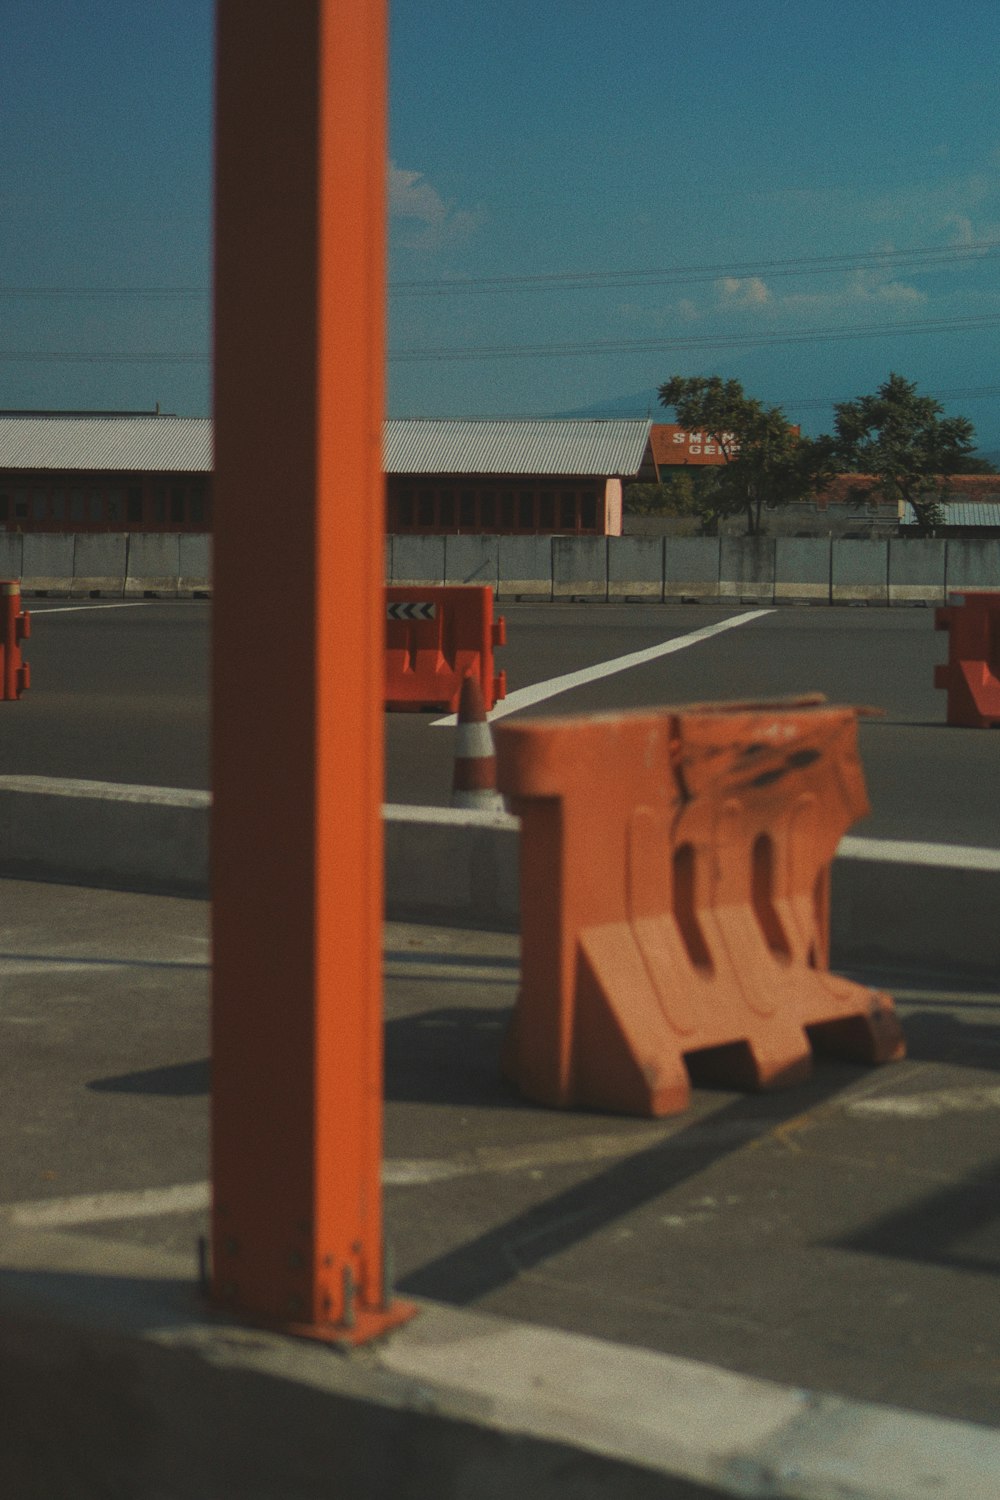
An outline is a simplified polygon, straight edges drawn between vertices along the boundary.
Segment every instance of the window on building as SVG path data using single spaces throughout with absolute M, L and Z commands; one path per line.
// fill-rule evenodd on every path
M 88 493 L 87 502 L 87 520 L 93 524 L 99 524 L 103 521 L 104 513 L 103 494 L 97 490 L 93 490 Z
M 47 518 L 47 495 L 45 491 L 35 489 L 32 494 L 31 511 L 33 521 L 38 522 L 44 522 Z
M 123 524 L 125 517 L 125 499 L 124 492 L 119 489 L 110 489 L 107 494 L 107 518 L 110 524 Z
M 456 496 L 454 490 L 443 489 L 439 495 L 439 510 L 438 523 L 441 529 L 453 530 L 455 526 Z
M 564 530 L 576 530 L 577 522 L 576 499 L 575 492 L 562 492 L 560 496 L 560 528 Z
M 185 518 L 185 491 L 183 486 L 173 486 L 170 493 L 170 520 L 172 525 L 183 525 Z
M 53 490 L 50 496 L 50 510 L 53 520 L 60 522 L 65 521 L 66 515 L 66 494 L 64 490 Z
M 126 513 L 127 524 L 141 524 L 143 516 L 142 491 L 140 487 L 130 487 L 127 492 Z
M 8 494 L 4 493 L 0 493 L 0 524 L 5 526 L 8 522 L 10 515 L 10 498 Z
M 153 519 L 154 524 L 161 525 L 166 523 L 166 488 L 160 485 L 153 489 L 152 505 Z
M 582 492 L 580 507 L 580 524 L 582 529 L 590 531 L 596 530 L 597 524 L 597 495 L 592 491 Z
M 480 495 L 479 529 L 486 532 L 498 530 L 496 493 L 491 490 L 483 490 Z
M 435 521 L 435 492 L 431 489 L 423 489 L 418 492 L 417 521 L 418 526 L 425 529 L 434 527 Z
M 498 529 L 502 531 L 513 531 L 515 527 L 515 495 L 513 491 L 506 490 L 501 492 L 500 497 Z
M 535 495 L 533 491 L 522 491 L 519 496 L 518 503 L 518 525 L 521 530 L 530 531 L 535 529 Z
M 543 491 L 539 498 L 539 528 L 544 531 L 551 531 L 555 529 L 556 521 L 556 497 L 552 491 Z
M 474 530 L 476 526 L 476 495 L 474 491 L 464 489 L 459 496 L 459 525 L 464 530 Z
M 28 517 L 28 496 L 26 490 L 21 489 L 14 492 L 14 516 L 16 520 L 26 520 Z
M 189 521 L 194 526 L 205 526 L 205 493 L 203 487 L 199 485 L 192 485 L 189 491 Z
M 82 490 L 70 490 L 70 518 L 73 523 L 79 524 L 83 522 L 85 513 L 84 502 L 84 496 Z

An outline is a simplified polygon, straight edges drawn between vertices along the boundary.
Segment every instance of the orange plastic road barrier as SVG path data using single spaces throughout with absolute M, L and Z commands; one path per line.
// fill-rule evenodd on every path
M 382 1231 L 382 847 L 384 562 L 382 471 L 387 18 L 385 0 L 220 0 L 217 6 L 213 727 L 212 1301 L 226 1313 L 319 1339 L 359 1342 L 381 1333 L 414 1311 L 393 1298 Z M 294 599 L 292 634 L 260 629 L 259 608 L 279 577 Z M 335 498 L 347 486 L 365 523 L 347 526 Z M 282 526 L 273 526 L 274 495 L 284 495 Z
M 396 711 L 430 709 L 457 712 L 463 681 L 470 672 L 478 678 L 487 712 L 506 692 L 505 672 L 494 670 L 493 648 L 507 643 L 504 616 L 493 617 L 493 592 L 488 586 L 462 586 L 420 587 L 391 586 L 386 588 L 386 641 L 385 708 Z
M 20 643 L 30 637 L 30 613 L 21 609 L 20 582 L 0 579 L 0 593 L 3 603 L 3 614 L 0 626 L 0 700 L 16 700 L 30 687 L 30 665 L 22 660 Z
M 983 728 L 1000 726 L 1000 592 L 964 593 L 962 603 L 939 608 L 935 614 L 935 629 L 949 631 L 949 659 L 947 664 L 935 666 L 934 685 L 947 691 L 947 724 L 958 726 Z
M 903 1056 L 903 1040 L 890 998 L 829 973 L 829 868 L 841 835 L 868 807 L 857 749 L 856 712 L 846 707 L 695 706 L 649 712 L 497 725 L 498 784 L 521 819 L 522 987 L 504 1050 L 504 1071 L 530 1099 L 557 1107 L 587 1106 L 651 1116 L 681 1112 L 689 1103 L 691 1079 L 766 1089 L 797 1082 L 811 1071 L 811 1046 L 877 1063 Z

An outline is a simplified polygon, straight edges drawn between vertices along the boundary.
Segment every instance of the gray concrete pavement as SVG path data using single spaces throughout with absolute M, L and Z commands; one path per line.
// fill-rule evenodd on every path
M 945 695 L 933 688 L 933 666 L 947 657 L 947 637 L 933 630 L 933 611 L 925 608 L 857 608 L 780 607 L 738 629 L 640 668 L 593 682 L 525 712 L 563 713 L 635 707 L 700 699 L 820 690 L 836 701 L 870 703 L 885 710 L 885 718 L 861 725 L 861 746 L 874 813 L 854 831 L 877 837 L 1000 847 L 1000 802 L 994 791 L 1000 771 L 1000 738 L 986 732 L 945 727 Z M 210 601 L 147 601 L 123 607 L 103 601 L 29 601 L 36 625 L 28 649 L 35 686 L 19 703 L 0 706 L 0 772 L 203 789 L 208 787 L 208 667 Z M 511 691 L 678 636 L 741 612 L 712 606 L 553 605 L 505 605 L 509 644 L 498 653 Z M 386 801 L 441 806 L 449 802 L 454 751 L 450 732 L 432 727 L 433 715 L 393 714 L 386 719 Z
M 519 979 L 514 935 L 394 925 L 386 929 L 386 1217 L 403 1291 L 442 1303 L 718 1366 L 736 1374 L 978 1423 L 998 1424 L 1000 1386 L 994 1333 L 1000 1313 L 1000 1084 L 1000 995 L 945 976 L 864 974 L 897 994 L 911 1050 L 908 1061 L 880 1070 L 824 1062 L 802 1088 L 761 1097 L 698 1089 L 689 1113 L 664 1122 L 547 1111 L 525 1102 L 499 1077 L 498 1047 Z M 206 1229 L 208 913 L 200 902 L 3 880 L 0 937 L 0 1239 L 57 1233 L 106 1243 L 111 1260 L 123 1246 L 185 1256 L 194 1275 L 196 1238 Z

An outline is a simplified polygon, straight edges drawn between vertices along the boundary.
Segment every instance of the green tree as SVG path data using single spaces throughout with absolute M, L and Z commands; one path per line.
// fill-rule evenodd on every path
M 913 508 L 921 534 L 929 535 L 944 518 L 942 500 L 947 475 L 965 471 L 974 445 L 974 428 L 965 417 L 944 418 L 941 404 L 929 396 L 918 395 L 915 384 L 892 372 L 874 394 L 834 406 L 837 455 L 843 469 L 875 476 L 876 490 L 888 499 L 908 501 Z
M 831 438 L 805 439 L 792 428 L 780 407 L 769 407 L 745 394 L 739 381 L 712 377 L 674 376 L 659 388 L 659 403 L 675 410 L 679 423 L 685 428 L 710 434 L 725 459 L 706 501 L 717 516 L 743 514 L 750 536 L 760 533 L 764 508 L 774 508 L 805 497 L 835 473 L 835 446 Z
M 679 468 L 673 472 L 667 472 L 660 483 L 632 483 L 625 489 L 625 507 L 634 514 L 698 518 L 702 532 L 711 531 L 718 519 L 712 500 L 718 484 L 718 469 L 712 466 Z

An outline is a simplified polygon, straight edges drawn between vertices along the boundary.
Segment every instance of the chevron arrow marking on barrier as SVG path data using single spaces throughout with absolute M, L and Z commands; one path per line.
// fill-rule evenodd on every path
M 436 618 L 437 610 L 436 604 L 424 602 L 391 602 L 386 605 L 387 618 L 391 620 L 432 620 Z

